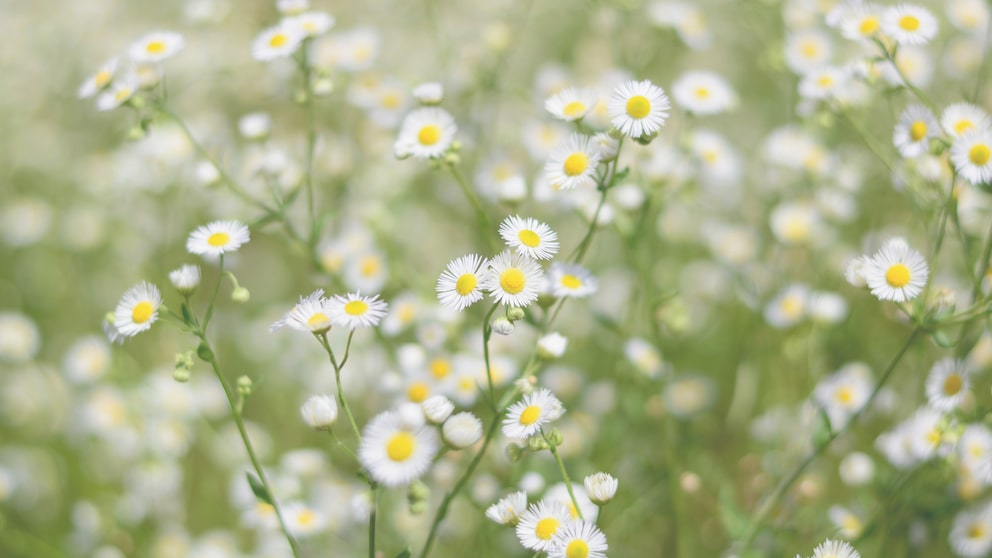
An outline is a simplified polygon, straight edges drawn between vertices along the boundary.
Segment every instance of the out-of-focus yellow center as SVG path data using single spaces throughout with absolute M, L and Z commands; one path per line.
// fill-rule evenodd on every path
M 503 290 L 510 294 L 518 294 L 526 287 L 526 277 L 520 269 L 516 268 L 508 268 L 501 274 L 500 281 L 500 285 Z
M 545 518 L 538 521 L 535 530 L 535 534 L 539 539 L 546 540 L 550 540 L 557 531 L 560 523 L 556 518 Z
M 910 125 L 909 129 L 909 133 L 910 137 L 914 142 L 918 142 L 926 136 L 927 132 L 927 126 L 925 122 L 919 121 L 915 121 Z
M 314 522 L 316 518 L 316 514 L 312 510 L 308 509 L 303 509 L 297 516 L 297 520 L 300 525 L 305 526 L 309 526 Z
M 573 153 L 566 158 L 563 169 L 566 175 L 571 176 L 576 176 L 581 174 L 588 168 L 588 158 L 584 153 L 578 152 L 577 153 Z
M 912 15 L 905 15 L 899 20 L 898 24 L 901 29 L 908 31 L 916 31 L 920 26 L 920 22 L 918 18 Z
M 565 553 L 566 558 L 588 558 L 589 554 L 589 548 L 587 543 L 584 540 L 578 539 L 573 540 L 567 545 Z
M 695 94 L 697 98 L 704 99 L 708 99 L 711 94 L 708 88 L 703 87 L 699 87 L 695 89 Z
M 94 82 L 97 87 L 100 88 L 104 87 L 110 81 L 112 77 L 112 73 L 106 70 L 100 70 L 94 77 Z
M 564 274 L 561 278 L 560 282 L 562 286 L 568 289 L 576 289 L 581 288 L 583 284 L 581 279 L 574 275 L 568 274 Z
M 436 144 L 441 138 L 441 129 L 436 125 L 431 124 L 421 128 L 417 136 L 419 144 L 430 146 Z
M 433 377 L 437 379 L 442 379 L 448 376 L 451 371 L 451 365 L 448 360 L 441 358 L 436 358 L 430 364 L 430 370 Z
M 401 462 L 407 460 L 414 452 L 416 445 L 416 439 L 410 433 L 404 432 L 400 432 L 393 436 L 389 441 L 386 448 L 388 457 L 395 462 Z
M 230 234 L 223 232 L 217 232 L 210 235 L 207 239 L 207 244 L 214 247 L 220 247 L 224 246 L 228 244 L 230 239 Z
M 134 323 L 141 324 L 147 322 L 153 314 L 155 310 L 153 304 L 147 301 L 142 301 L 135 305 L 132 311 L 132 320 Z
M 311 331 L 318 331 L 327 329 L 330 325 L 330 321 L 328 316 L 321 312 L 315 313 L 308 319 L 307 324 Z
M 568 117 L 577 117 L 584 114 L 586 112 L 587 108 L 585 104 L 579 101 L 572 101 L 566 105 L 563 109 L 563 114 Z
M 520 424 L 527 426 L 534 424 L 540 417 L 541 413 L 541 407 L 534 405 L 532 405 L 525 408 L 521 414 L 519 420 Z
M 274 48 L 278 48 L 284 46 L 288 42 L 288 38 L 285 34 L 281 33 L 276 33 L 269 39 L 268 43 L 270 47 Z
M 160 54 L 166 51 L 166 44 L 162 41 L 152 41 L 146 44 L 146 51 L 150 54 Z
M 636 119 L 641 119 L 647 116 L 651 110 L 651 103 L 644 95 L 636 95 L 629 98 L 626 104 L 626 111 L 629 116 Z
M 853 400 L 853 391 L 849 386 L 844 386 L 837 390 L 835 394 L 836 400 L 840 403 L 845 405 L 849 405 Z
M 987 144 L 977 144 L 972 146 L 968 153 L 969 159 L 972 163 L 978 166 L 983 166 L 987 164 L 992 156 L 992 152 Z
M 368 309 L 368 304 L 361 300 L 353 300 L 344 305 L 344 312 L 352 316 L 360 316 L 366 313 Z
M 868 16 L 863 19 L 860 24 L 858 29 L 861 34 L 866 36 L 874 34 L 878 30 L 879 26 L 879 22 L 877 18 L 873 16 Z
M 959 374 L 953 373 L 946 378 L 943 385 L 943 391 L 945 395 L 950 396 L 958 394 L 961 390 L 963 386 L 963 380 Z
M 455 289 L 458 294 L 462 296 L 465 296 L 473 292 L 476 287 L 478 282 L 476 276 L 470 273 L 460 275 L 456 282 Z
M 360 270 L 361 274 L 366 277 L 374 276 L 380 270 L 380 261 L 378 257 L 374 256 L 367 256 L 361 261 Z
M 417 382 L 410 385 L 407 391 L 408 398 L 415 403 L 421 403 L 429 396 L 429 388 L 424 382 Z
M 974 124 L 970 120 L 966 119 L 962 119 L 955 123 L 954 128 L 955 132 L 960 135 L 967 131 L 974 129 Z

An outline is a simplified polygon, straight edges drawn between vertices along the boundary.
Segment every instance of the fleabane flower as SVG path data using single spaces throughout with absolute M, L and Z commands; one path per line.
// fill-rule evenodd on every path
M 936 36 L 938 27 L 936 18 L 927 10 L 919 6 L 904 4 L 887 8 L 882 17 L 882 27 L 883 31 L 901 45 L 922 45 L 927 43 Z
M 372 479 L 388 487 L 404 486 L 423 475 L 429 467 L 439 447 L 439 443 L 435 428 L 412 424 L 396 412 L 385 412 L 375 417 L 366 425 L 358 451 L 359 460 Z
M 718 74 L 707 71 L 692 71 L 684 73 L 672 86 L 672 98 L 687 111 L 702 115 L 717 114 L 728 110 L 736 104 L 736 94 L 727 82 Z
M 929 406 L 939 411 L 948 412 L 956 410 L 961 404 L 969 389 L 970 383 L 970 373 L 967 362 L 950 358 L 945 358 L 934 364 L 927 377 L 925 388 Z
M 572 520 L 569 510 L 562 502 L 545 499 L 528 507 L 520 517 L 516 527 L 516 533 L 522 545 L 527 548 L 537 551 L 547 551 L 551 549 L 555 535 L 558 531 Z
M 852 547 L 849 543 L 842 541 L 836 541 L 828 539 L 815 548 L 812 558 L 860 558 L 860 553 Z
M 499 524 L 506 525 L 517 525 L 521 514 L 525 512 L 527 507 L 527 492 L 519 491 L 510 494 L 506 496 L 490 506 L 485 513 L 486 517 Z
M 133 73 L 129 73 L 116 80 L 97 97 L 96 102 L 97 111 L 108 111 L 119 107 L 124 104 L 132 98 L 138 90 L 140 86 L 137 76 Z
M 594 186 L 596 182 L 595 174 L 596 168 L 600 161 L 600 152 L 597 145 L 591 143 L 589 136 L 578 134 L 572 134 L 563 144 L 553 150 L 545 165 L 545 175 L 552 187 L 556 189 L 568 190 L 580 187 Z
M 589 499 L 596 504 L 601 506 L 612 500 L 615 495 L 618 488 L 618 480 L 610 474 L 603 472 L 599 472 L 584 478 L 584 485 Z
M 585 268 L 578 264 L 570 264 L 553 262 L 548 273 L 548 280 L 551 292 L 555 297 L 562 298 L 566 297 L 581 298 L 586 297 L 596 292 L 598 285 L 597 279 Z
M 987 113 L 979 107 L 969 103 L 962 102 L 950 105 L 943 112 L 941 118 L 941 125 L 945 131 L 954 138 L 958 138 L 970 132 L 988 129 L 992 123 Z
M 412 111 L 403 120 L 394 149 L 395 154 L 399 157 L 411 156 L 418 159 L 425 159 L 438 158 L 444 155 L 453 143 L 457 128 L 454 118 L 445 110 L 435 107 L 427 107 Z
M 185 43 L 182 35 L 178 33 L 169 31 L 156 31 L 146 35 L 131 45 L 128 52 L 132 60 L 141 63 L 151 63 L 160 62 L 173 56 L 183 49 Z
M 191 294 L 196 290 L 200 283 L 201 274 L 199 266 L 190 264 L 186 264 L 169 273 L 169 278 L 174 287 L 179 293 L 187 295 Z
M 958 556 L 966 558 L 978 558 L 988 555 L 992 548 L 992 506 L 986 503 L 979 507 L 960 511 L 954 518 L 949 534 L 950 545 Z
M 987 128 L 977 130 L 965 133 L 956 139 L 950 151 L 950 157 L 958 174 L 966 180 L 973 184 L 992 183 L 992 131 Z
M 608 103 L 608 112 L 612 123 L 615 128 L 625 135 L 634 138 L 649 136 L 657 132 L 664 124 L 670 108 L 670 102 L 663 89 L 655 85 L 647 79 L 642 81 L 628 81 L 620 85 L 612 94 Z
M 900 116 L 893 133 L 893 143 L 903 157 L 909 158 L 918 156 L 926 153 L 929 147 L 929 139 L 940 132 L 939 124 L 934 115 L 924 106 L 916 104 L 907 107 Z
M 861 40 L 868 41 L 875 37 L 881 28 L 882 10 L 878 5 L 867 3 L 853 5 L 849 8 L 840 22 L 841 34 L 846 38 L 852 40 Z
M 117 69 L 118 63 L 118 58 L 112 58 L 101 65 L 94 74 L 87 77 L 79 87 L 77 91 L 78 98 L 83 99 L 91 97 L 108 86 L 112 81 Z
M 260 61 L 267 61 L 290 56 L 299 48 L 306 36 L 302 28 L 297 25 L 284 22 L 266 29 L 258 34 L 252 44 L 252 57 Z
M 545 101 L 545 108 L 554 118 L 569 122 L 581 119 L 593 108 L 596 102 L 596 96 L 594 92 L 587 89 L 570 87 L 556 93 Z
M 285 327 L 289 327 L 295 330 L 318 334 L 327 332 L 332 326 L 331 316 L 332 312 L 330 301 L 324 297 L 324 289 L 318 289 L 305 297 L 301 296 L 299 303 L 292 308 L 284 317 L 272 324 L 269 331 L 276 331 Z
M 502 424 L 503 433 L 509 438 L 528 438 L 539 433 L 544 425 L 559 418 L 565 411 L 560 401 L 547 389 L 543 388 L 524 396 L 522 400 L 512 405 L 508 410 Z
M 551 259 L 558 252 L 559 246 L 557 233 L 550 228 L 547 224 L 540 222 L 533 218 L 524 218 L 514 215 L 506 218 L 499 226 L 499 234 L 510 248 L 515 249 L 517 253 L 534 259 L 543 260 Z
M 445 306 L 457 311 L 461 311 L 483 298 L 483 289 L 488 271 L 488 261 L 476 254 L 469 254 L 452 260 L 438 278 L 436 289 L 439 301 Z
M 926 283 L 929 275 L 927 263 L 921 254 L 903 243 L 888 243 L 866 263 L 862 273 L 865 280 L 872 293 L 881 300 L 900 302 L 911 300 L 919 295 Z
M 159 289 L 151 283 L 143 282 L 125 292 L 115 309 L 113 326 L 117 334 L 126 337 L 132 337 L 144 331 L 148 330 L 157 319 L 157 310 L 162 303 L 162 299 Z
M 505 250 L 489 262 L 489 273 L 484 287 L 496 301 L 502 304 L 515 307 L 524 307 L 535 301 L 539 296 L 544 276 L 542 268 L 535 260 Z
M 581 520 L 572 520 L 557 531 L 552 541 L 551 547 L 548 551 L 548 558 L 606 558 L 606 553 L 608 546 L 606 537 L 594 523 Z
M 324 34 L 334 26 L 335 22 L 335 18 L 325 12 L 317 11 L 312 11 L 299 14 L 295 16 L 285 18 L 282 24 L 297 27 L 302 35 L 306 38 L 315 37 Z
M 337 295 L 330 300 L 327 306 L 332 324 L 351 330 L 376 326 L 386 314 L 388 309 L 387 303 L 379 299 L 377 295 L 370 297 L 363 296 L 359 293 L 350 293 L 344 296 Z
M 186 245 L 187 251 L 192 254 L 201 255 L 213 258 L 235 251 L 250 240 L 249 227 L 237 221 L 215 221 L 197 228 L 189 235 Z

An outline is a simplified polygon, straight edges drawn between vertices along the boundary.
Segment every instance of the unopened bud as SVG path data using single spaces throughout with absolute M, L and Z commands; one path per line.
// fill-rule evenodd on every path
M 232 301 L 239 303 L 247 303 L 250 299 L 250 292 L 248 289 L 239 286 L 232 291 L 231 297 Z
M 546 434 L 547 442 L 552 446 L 556 447 L 560 446 L 563 442 L 563 436 L 558 429 L 553 429 L 552 431 Z
M 173 379 L 177 382 L 181 383 L 185 383 L 189 381 L 191 375 L 190 370 L 184 367 L 176 367 L 173 372 Z
M 252 392 L 253 386 L 253 382 L 250 377 L 243 375 L 238 377 L 237 382 L 237 390 L 239 394 L 243 396 L 249 396 Z
M 522 308 L 516 307 L 511 307 L 506 313 L 506 317 L 509 321 L 514 322 L 521 320 L 525 317 L 525 312 Z
M 505 451 L 506 455 L 510 462 L 514 463 L 518 462 L 522 459 L 523 455 L 523 448 L 522 448 L 516 444 L 510 444 L 506 446 Z
M 492 331 L 498 334 L 503 335 L 508 335 L 514 331 L 514 326 L 512 322 L 504 317 L 500 317 L 495 319 L 492 323 Z

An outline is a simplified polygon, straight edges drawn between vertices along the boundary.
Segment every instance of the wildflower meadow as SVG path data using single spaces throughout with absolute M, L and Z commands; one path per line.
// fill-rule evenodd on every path
M 94 0 L 83 2 L 40 0 L 5 4 L 0 155 L 0 558 L 561 558 L 984 557 L 992 555 L 992 153 L 991 4 L 986 0 L 463 0 Z

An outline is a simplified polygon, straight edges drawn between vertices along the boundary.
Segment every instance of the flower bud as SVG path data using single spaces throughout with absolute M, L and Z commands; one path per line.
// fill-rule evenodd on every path
M 201 274 L 199 266 L 187 264 L 169 273 L 169 277 L 170 281 L 174 287 L 180 294 L 189 295 L 195 292 L 200 283 Z
M 492 331 L 498 334 L 503 335 L 508 335 L 514 331 L 514 326 L 512 322 L 506 318 L 500 317 L 493 320 L 492 325 Z
M 237 378 L 237 392 L 241 395 L 246 397 L 252 393 L 253 387 L 253 383 L 250 377 L 242 375 Z
M 189 369 L 184 367 L 177 367 L 173 372 L 173 379 L 177 382 L 181 383 L 185 383 L 189 381 L 191 374 Z
M 435 425 L 439 425 L 445 422 L 454 410 L 455 406 L 449 399 L 442 395 L 436 395 L 424 400 L 421 405 L 424 415 L 428 422 Z
M 337 403 L 333 397 L 328 395 L 312 395 L 301 407 L 300 412 L 305 423 L 316 430 L 330 430 L 336 420 L 338 413 Z
M 584 478 L 584 485 L 589 499 L 599 506 L 606 504 L 614 497 L 618 487 L 618 480 L 614 477 L 606 473 L 599 472 Z
M 467 412 L 463 412 L 451 416 L 442 424 L 442 437 L 444 441 L 454 449 L 463 449 L 472 445 L 482 438 L 483 434 L 483 426 L 481 421 L 471 413 Z
M 516 307 L 512 307 L 506 311 L 506 318 L 511 322 L 515 322 L 520 320 L 525 317 L 525 312 L 522 308 Z
M 537 343 L 537 352 L 538 356 L 546 360 L 552 360 L 560 358 L 564 353 L 567 347 L 567 338 L 556 332 L 552 332 L 539 339 Z
M 248 289 L 239 286 L 232 291 L 231 300 L 237 303 L 245 303 L 249 301 L 250 297 L 250 293 Z

